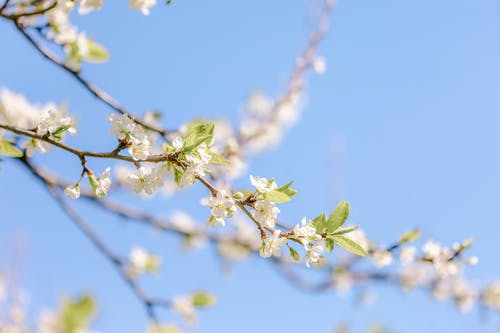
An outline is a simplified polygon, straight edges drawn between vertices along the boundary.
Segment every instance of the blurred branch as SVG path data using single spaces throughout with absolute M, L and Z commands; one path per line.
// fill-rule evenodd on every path
M 134 279 L 130 277 L 127 271 L 127 261 L 121 258 L 117 255 L 102 241 L 94 230 L 83 219 L 64 198 L 57 186 L 42 176 L 34 169 L 25 157 L 19 160 L 25 164 L 28 169 L 35 178 L 45 185 L 48 192 L 64 212 L 95 247 L 101 255 L 107 259 L 111 263 L 125 283 L 127 284 L 139 301 L 142 303 L 149 318 L 153 323 L 158 324 L 158 317 L 155 308 L 156 306 L 165 307 L 169 307 L 170 302 L 166 300 L 158 298 L 149 298 Z

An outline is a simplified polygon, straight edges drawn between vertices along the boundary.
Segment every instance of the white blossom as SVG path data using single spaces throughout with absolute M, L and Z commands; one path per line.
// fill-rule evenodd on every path
M 60 140 L 62 134 L 67 131 L 73 135 L 76 131 L 73 125 L 73 120 L 62 111 L 53 105 L 48 105 L 46 110 L 42 113 L 41 118 L 37 126 L 37 134 L 44 136 L 45 135 L 50 135 L 50 138 L 56 141 Z
M 321 239 L 321 235 L 317 234 L 315 229 L 311 222 L 307 222 L 307 218 L 303 217 L 300 225 L 296 225 L 293 230 L 295 236 L 298 237 L 301 242 L 305 245 L 311 241 L 316 241 L 320 239 Z
M 60 320 L 59 317 L 56 313 L 46 309 L 44 309 L 41 313 L 37 322 L 37 328 L 40 333 L 50 333 L 59 332 L 63 331 L 63 324 Z
M 438 243 L 433 241 L 429 241 L 424 244 L 423 250 L 427 257 L 427 259 L 431 260 L 436 270 L 441 277 L 445 277 L 457 275 L 460 271 L 460 267 L 458 262 L 454 260 L 451 260 L 454 252 L 449 249 L 450 248 L 443 247 Z M 455 247 L 459 247 L 458 243 Z
M 401 263 L 405 265 L 410 263 L 414 261 L 415 259 L 416 252 L 416 248 L 413 246 L 404 246 L 406 247 L 402 247 L 400 251 L 400 259 Z
M 64 189 L 64 194 L 68 196 L 73 199 L 78 199 L 80 196 L 80 189 L 79 182 L 78 184 L 69 186 Z
M 128 115 L 122 114 L 110 114 L 107 118 L 110 122 L 112 126 L 108 133 L 116 136 L 120 140 L 124 140 L 128 139 L 131 135 L 135 128 L 135 123 Z
M 263 200 L 259 200 L 255 202 L 254 209 L 252 212 L 253 217 L 258 221 L 266 226 L 271 227 L 269 228 L 274 228 L 277 217 L 280 211 L 279 207 L 275 207 L 275 203 L 265 199 Z
M 26 149 L 26 153 L 27 157 L 32 157 L 37 151 L 41 153 L 46 153 L 50 151 L 52 147 L 50 143 L 43 141 L 31 138 L 21 144 L 22 147 Z
M 113 114 L 107 117 L 112 126 L 110 130 L 110 134 L 115 135 L 119 140 L 128 144 L 128 150 L 130 155 L 136 160 L 144 160 L 150 156 L 154 140 L 152 136 L 144 129 L 142 125 L 135 123 L 127 114 Z
M 472 257 L 465 258 L 464 261 L 467 264 L 473 266 L 477 265 L 479 261 L 479 258 L 476 256 L 470 256 Z
M 203 143 L 196 149 L 194 153 L 188 154 L 186 157 L 186 161 L 189 163 L 180 180 L 178 184 L 182 187 L 187 187 L 193 184 L 195 180 L 196 176 L 204 176 L 207 172 L 207 168 L 209 163 L 211 159 L 207 145 Z
M 30 104 L 25 97 L 20 94 L 15 93 L 3 87 L 0 91 L 0 120 L 5 124 L 25 129 L 34 129 L 37 125 L 40 119 L 41 107 L 36 105 Z
M 211 210 L 211 215 L 207 222 L 210 226 L 215 227 L 218 225 L 225 226 L 225 218 L 231 218 L 237 209 L 234 200 L 223 190 L 219 190 L 215 196 L 210 196 L 207 200 L 202 202 L 202 204 L 209 206 Z
M 420 285 L 422 285 L 429 279 L 430 275 L 429 267 L 425 265 L 409 265 L 404 267 L 401 272 L 400 276 L 401 282 L 403 289 L 409 291 Z
M 277 185 L 273 179 L 269 180 L 263 177 L 258 177 L 251 175 L 250 174 L 250 179 L 251 183 L 256 189 L 259 193 L 267 193 L 277 188 Z
M 310 267 L 310 263 L 318 263 L 321 257 L 321 252 L 323 251 L 323 247 L 318 245 L 316 245 L 309 248 L 308 247 L 305 257 L 305 263 L 307 267 Z
M 110 173 L 110 169 L 108 166 L 103 172 L 100 176 L 101 177 L 97 178 L 93 175 L 89 175 L 89 179 L 93 190 L 95 194 L 97 197 L 101 197 L 106 196 L 109 189 L 111 185 Z
M 163 185 L 163 181 L 162 181 L 164 168 L 160 165 L 154 166 L 156 167 L 142 166 L 136 170 L 137 172 L 128 176 L 128 178 L 130 185 L 134 191 L 134 192 L 139 193 L 144 192 L 150 195 L 154 193 L 156 189 Z
M 280 247 L 285 244 L 286 244 L 287 240 L 284 238 L 280 237 L 281 231 L 282 230 L 275 230 L 272 236 L 270 237 L 265 238 L 260 250 L 260 256 L 265 257 L 277 256 L 278 258 L 281 254 Z
M 453 284 L 452 289 L 454 298 L 461 312 L 465 313 L 470 311 L 472 307 L 476 301 L 478 297 L 478 292 L 470 283 L 463 279 L 456 279 Z
M 485 306 L 498 310 L 500 310 L 500 281 L 495 281 L 488 285 L 483 292 L 483 298 L 482 300 Z
M 335 271 L 333 274 L 332 278 L 331 278 L 336 291 L 340 294 L 345 294 L 351 290 L 353 283 L 353 279 L 352 275 L 349 271 L 345 270 L 342 271 Z
M 433 259 L 438 258 L 441 256 L 442 252 L 442 248 L 440 244 L 436 242 L 432 241 L 427 241 L 424 245 L 423 250 L 429 259 Z
M 326 63 L 326 59 L 322 57 L 317 57 L 312 63 L 312 67 L 315 73 L 320 74 L 324 74 L 326 71 L 327 67 Z
M 138 140 L 136 136 L 134 136 L 130 146 L 129 146 L 128 150 L 130 154 L 134 159 L 135 160 L 144 160 L 148 158 L 150 156 L 152 148 L 152 140 L 148 135 L 144 135 L 139 139 Z
M 150 8 L 156 5 L 156 0 L 130 0 L 129 3 L 129 7 L 132 8 L 136 9 L 146 16 L 150 14 Z
M 104 4 L 104 0 L 80 0 L 79 6 L 78 13 L 83 15 L 86 14 L 90 13 L 91 11 L 98 10 L 102 8 Z
M 383 267 L 391 264 L 393 259 L 392 254 L 391 252 L 385 249 L 378 249 L 373 252 L 373 253 L 372 257 L 376 266 L 379 267 Z
M 140 247 L 134 246 L 131 251 L 129 257 L 130 266 L 129 269 L 132 276 L 136 276 L 145 272 L 149 272 L 154 273 L 158 270 L 159 266 L 159 257 L 156 255 L 148 253 L 147 251 Z
M 196 309 L 191 295 L 187 296 L 182 296 L 174 297 L 171 302 L 172 309 L 179 314 L 190 324 L 194 324 L 196 321 Z
M 179 150 L 183 147 L 184 143 L 184 142 L 182 138 L 183 137 L 177 136 L 172 140 L 172 146 L 177 150 Z

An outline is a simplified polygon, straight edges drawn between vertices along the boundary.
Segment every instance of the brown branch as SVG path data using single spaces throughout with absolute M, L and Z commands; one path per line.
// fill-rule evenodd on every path
M 81 76 L 79 72 L 66 65 L 63 61 L 59 60 L 56 55 L 33 39 L 30 35 L 18 21 L 14 20 L 15 25 L 17 29 L 27 40 L 42 56 L 68 73 L 80 83 L 87 91 L 117 112 L 121 114 L 126 114 L 138 124 L 149 130 L 156 132 L 166 139 L 168 134 L 166 130 L 155 127 L 147 124 L 142 121 L 138 120 L 136 116 L 131 112 L 127 110 L 116 101 L 103 90 L 95 86 Z
M 58 1 L 56 0 L 50 6 L 36 10 L 29 12 L 20 13 L 16 14 L 6 14 L 2 13 L 3 8 L 0 9 L 0 16 L 2 16 L 7 19 L 12 20 L 17 20 L 23 17 L 27 17 L 32 16 L 44 14 L 57 6 Z M 8 2 L 7 0 L 5 4 L 4 2 L 4 7 Z
M 82 157 L 86 157 L 105 158 L 114 159 L 126 161 L 134 163 L 141 162 L 156 162 L 173 161 L 173 155 L 159 155 L 151 156 L 143 160 L 138 161 L 129 156 L 119 155 L 118 152 L 121 151 L 116 149 L 110 152 L 93 152 L 81 150 L 72 147 L 62 143 L 58 141 L 55 141 L 45 136 L 40 135 L 32 131 L 27 130 L 3 124 L 0 123 L 0 128 L 4 129 L 17 134 L 26 136 L 49 143 L 55 146 L 71 153 L 77 156 L 81 159 Z

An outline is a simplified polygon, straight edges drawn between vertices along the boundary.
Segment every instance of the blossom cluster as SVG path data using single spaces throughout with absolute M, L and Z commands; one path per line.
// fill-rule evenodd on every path
M 464 265 L 475 265 L 478 261 L 477 256 L 464 256 L 464 251 L 471 246 L 473 240 L 467 239 L 460 243 L 454 243 L 450 248 L 431 240 L 424 243 L 420 251 L 416 246 L 406 244 L 420 236 L 419 232 L 414 231 L 408 234 L 410 238 L 402 237 L 396 245 L 389 247 L 377 247 L 366 239 L 367 249 L 374 264 L 379 268 L 392 265 L 397 258 L 401 264 L 400 271 L 396 272 L 397 280 L 403 290 L 409 291 L 419 287 L 425 287 L 430 289 L 434 297 L 439 300 L 449 299 L 453 301 L 463 313 L 469 311 L 476 302 L 481 302 L 484 306 L 494 309 L 498 309 L 500 305 L 500 290 L 498 282 L 493 283 L 482 290 L 464 277 L 463 272 Z M 333 273 L 332 281 L 336 289 L 341 292 L 345 292 L 350 289 L 354 282 L 354 277 L 349 270 L 340 270 Z
M 301 98 L 299 94 L 293 94 L 283 99 L 277 100 L 273 100 L 260 93 L 255 93 L 250 96 L 245 107 L 245 117 L 242 122 L 240 128 L 240 134 L 242 143 L 253 153 L 258 153 L 273 147 L 280 142 L 284 134 L 284 130 L 292 125 L 297 121 L 301 107 Z
M 21 95 L 13 92 L 7 89 L 0 89 L 0 122 L 12 126 L 19 128 L 33 131 L 37 134 L 57 142 L 61 141 L 66 133 L 76 134 L 75 121 L 68 115 L 64 106 L 58 106 L 51 102 L 43 104 L 33 104 L 29 102 Z M 51 150 L 51 145 L 45 141 L 32 138 L 30 138 L 21 145 L 26 149 L 26 154 L 29 158 L 36 152 L 45 153 Z

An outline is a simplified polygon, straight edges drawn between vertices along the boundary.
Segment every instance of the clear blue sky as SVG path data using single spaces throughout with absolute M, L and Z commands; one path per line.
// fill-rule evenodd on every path
M 343 1 L 338 2 L 330 32 L 319 52 L 329 60 L 327 74 L 312 77 L 309 86 L 310 100 L 299 124 L 290 131 L 280 148 L 256 158 L 251 167 L 252 174 L 276 177 L 281 183 L 293 178 L 299 193 L 293 204 L 282 207 L 282 217 L 290 222 L 331 209 L 340 198 L 350 201 L 352 209 L 351 221 L 364 227 L 370 237 L 386 244 L 411 227 L 421 227 L 425 236 L 447 243 L 473 235 L 475 242 L 471 252 L 479 256 L 480 264 L 466 273 L 476 281 L 487 281 L 500 276 L 497 249 L 500 226 L 500 93 L 500 2 L 492 0 L 390 1 Z M 126 4 L 107 2 L 103 11 L 76 19 L 80 28 L 110 49 L 111 61 L 103 65 L 86 65 L 83 74 L 137 113 L 157 108 L 165 113 L 164 125 L 173 128 L 197 116 L 239 118 L 238 109 L 249 92 L 257 88 L 274 95 L 283 88 L 295 58 L 313 26 L 308 1 L 197 1 L 179 0 L 172 6 L 156 6 L 149 18 L 128 9 Z M 373 307 L 359 308 L 351 297 L 338 297 L 334 294 L 309 295 L 292 288 L 264 260 L 251 260 L 235 265 L 229 274 L 221 272 L 221 264 L 210 249 L 178 256 L 179 240 L 128 224 L 79 203 L 78 207 L 115 249 L 126 253 L 132 244 L 140 244 L 163 255 L 164 270 L 158 278 L 144 280 L 152 293 L 169 296 L 201 287 L 216 293 L 219 300 L 217 307 L 202 313 L 194 332 L 329 332 L 339 323 L 356 321 L 357 332 L 370 323 L 379 322 L 396 332 L 498 332 L 498 317 L 484 322 L 477 310 L 463 317 L 450 303 L 436 303 L 424 292 L 405 295 L 392 288 L 376 288 L 379 300 Z M 94 328 L 104 333 L 133 333 L 142 331 L 145 318 L 143 310 L 110 266 L 63 215 L 43 190 L 15 163 L 2 163 L 0 174 L 0 204 L 3 214 L 0 224 L 1 264 L 8 264 L 15 234 L 25 239 L 25 255 L 21 265 L 24 286 L 31 292 L 33 311 L 44 305 L 55 306 L 60 294 L 91 290 L 98 296 L 101 312 Z M 66 101 L 79 120 L 80 136 L 68 142 L 90 150 L 113 145 L 104 116 L 111 111 L 82 90 L 73 79 L 41 58 L 7 22 L 0 21 L 0 85 L 27 95 L 31 101 Z M 205 216 L 197 203 L 204 190 L 197 186 L 177 199 L 146 201 L 143 206 L 164 215 L 176 208 L 185 208 L 202 220 Z M 77 179 L 78 162 L 64 154 L 55 153 L 56 160 L 44 155 L 38 159 L 65 175 Z M 107 166 L 100 161 L 91 161 L 96 170 Z M 166 313 L 164 318 L 178 321 L 177 316 Z

